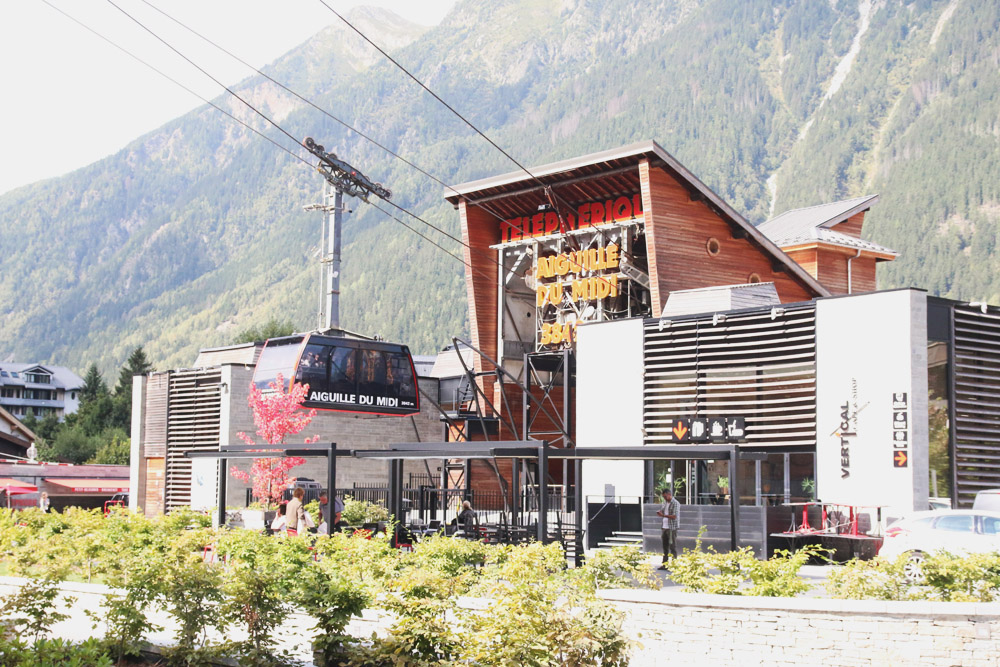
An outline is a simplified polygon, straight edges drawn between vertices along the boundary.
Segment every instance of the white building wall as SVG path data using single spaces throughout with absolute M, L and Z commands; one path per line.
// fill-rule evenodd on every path
M 890 516 L 927 508 L 928 477 L 926 293 L 916 290 L 893 290 L 817 301 L 817 497 L 825 502 L 887 507 Z M 893 462 L 905 455 L 905 464 Z
M 643 444 L 642 426 L 643 412 L 643 320 L 636 319 L 582 325 L 577 330 L 577 386 L 576 391 L 577 445 L 581 447 L 637 447 Z M 603 497 L 610 501 L 616 496 L 642 497 L 644 489 L 644 463 L 640 461 L 586 461 L 582 463 L 582 485 L 585 501 L 600 502 L 595 497 Z

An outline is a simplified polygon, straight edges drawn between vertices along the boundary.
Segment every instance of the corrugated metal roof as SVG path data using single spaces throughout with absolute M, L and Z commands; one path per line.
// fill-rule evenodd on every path
M 661 317 L 700 313 L 721 312 L 745 308 L 777 305 L 781 303 L 773 282 L 762 282 L 674 291 L 670 293 L 664 306 Z
M 212 348 L 204 348 L 200 350 L 194 365 L 197 369 L 230 364 L 254 365 L 260 352 L 263 347 L 262 343 L 245 343 L 235 345 Z
M 873 242 L 860 239 L 825 228 L 820 227 L 809 230 L 797 236 L 786 238 L 780 244 L 786 248 L 798 245 L 819 242 L 888 255 L 894 257 L 899 256 L 897 252 Z
M 878 195 L 876 194 L 798 209 L 789 210 L 759 225 L 757 229 L 778 245 L 783 247 L 788 245 L 787 239 L 798 237 L 818 227 L 828 228 L 846 220 L 850 217 L 868 209 L 878 201 Z

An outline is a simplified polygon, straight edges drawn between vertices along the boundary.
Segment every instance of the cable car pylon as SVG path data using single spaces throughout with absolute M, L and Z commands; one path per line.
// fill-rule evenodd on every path
M 339 314 L 339 283 L 341 259 L 341 234 L 344 212 L 350 212 L 342 202 L 345 194 L 367 201 L 372 194 L 384 200 L 391 199 L 391 191 L 380 184 L 372 181 L 355 168 L 332 153 L 326 152 L 325 147 L 315 142 L 313 138 L 307 136 L 302 142 L 303 147 L 319 159 L 317 169 L 325 178 L 324 203 L 306 206 L 305 210 L 322 210 L 326 215 L 324 234 L 326 242 L 326 253 L 321 263 L 321 272 L 325 273 L 326 287 L 321 304 L 320 325 L 322 329 L 340 329 Z

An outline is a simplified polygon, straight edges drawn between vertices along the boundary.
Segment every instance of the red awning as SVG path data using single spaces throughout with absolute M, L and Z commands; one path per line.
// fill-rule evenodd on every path
M 0 489 L 11 495 L 35 493 L 39 490 L 37 487 L 26 482 L 9 478 L 0 478 Z
M 72 493 L 112 494 L 122 492 L 128 492 L 130 487 L 128 479 L 56 479 L 46 478 L 45 482 L 59 489 L 53 489 L 53 492 Z

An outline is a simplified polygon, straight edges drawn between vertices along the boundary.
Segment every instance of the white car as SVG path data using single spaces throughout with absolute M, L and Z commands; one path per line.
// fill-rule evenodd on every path
M 955 555 L 1000 552 L 1000 512 L 980 510 L 937 510 L 917 512 L 892 524 L 885 530 L 883 543 L 878 553 L 880 557 L 894 559 L 906 553 L 910 556 L 905 568 L 908 578 L 915 579 L 920 578 L 920 564 L 926 554 L 944 551 Z

